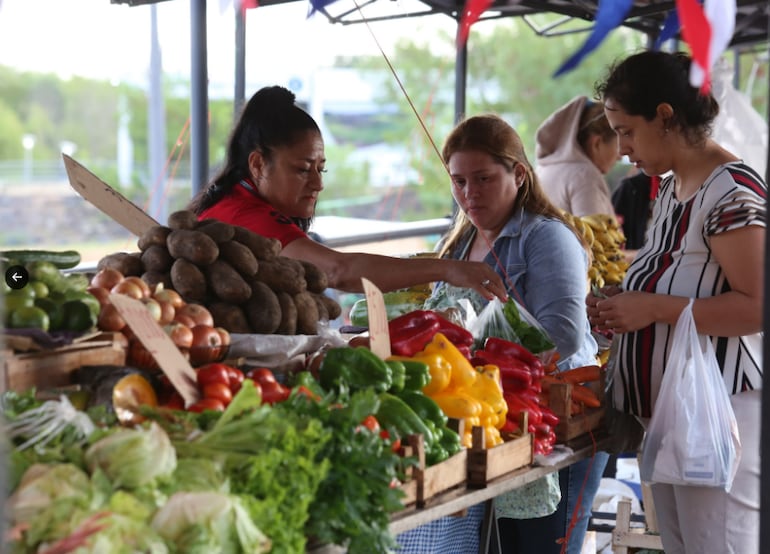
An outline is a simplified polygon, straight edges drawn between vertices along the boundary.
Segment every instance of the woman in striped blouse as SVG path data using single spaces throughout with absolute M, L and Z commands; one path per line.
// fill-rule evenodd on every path
M 660 185 L 646 241 L 634 260 L 621 287 L 603 291 L 609 298 L 590 295 L 587 301 L 591 324 L 617 333 L 619 389 L 615 391 L 621 407 L 644 421 L 653 414 L 677 319 L 690 298 L 694 298 L 693 313 L 699 334 L 707 335 L 713 343 L 738 423 L 743 453 L 731 491 L 717 488 L 652 484 L 652 491 L 665 553 L 759 553 L 760 462 L 759 441 L 761 414 L 763 273 L 767 186 L 760 176 L 737 157 L 709 138 L 711 126 L 719 109 L 714 97 L 689 85 L 691 58 L 685 54 L 648 51 L 630 56 L 611 69 L 605 81 L 597 84 L 597 93 L 603 100 L 607 117 L 617 135 L 620 155 L 625 155 L 648 176 L 668 174 Z

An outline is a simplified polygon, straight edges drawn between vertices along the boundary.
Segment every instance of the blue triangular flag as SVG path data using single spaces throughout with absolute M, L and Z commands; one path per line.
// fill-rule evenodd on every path
M 606 36 L 615 28 L 621 24 L 633 4 L 633 0 L 600 0 L 596 16 L 595 24 L 591 33 L 581 48 L 574 54 L 564 62 L 554 75 L 556 77 L 573 69 L 581 62 L 583 58 L 599 46 Z
M 662 30 L 656 39 L 653 46 L 653 50 L 659 50 L 666 41 L 674 38 L 680 28 L 680 24 L 677 10 L 671 10 L 664 22 Z

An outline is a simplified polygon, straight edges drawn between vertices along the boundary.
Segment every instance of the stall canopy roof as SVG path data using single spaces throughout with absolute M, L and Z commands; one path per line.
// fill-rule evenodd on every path
M 539 34 L 546 36 L 587 31 L 593 22 L 600 0 L 493 0 L 492 4 L 482 16 L 481 20 L 520 16 Z M 411 8 L 402 3 L 389 0 L 359 0 L 358 4 L 366 15 L 367 21 L 373 21 L 443 14 L 459 21 L 465 0 L 419 0 Z M 750 46 L 767 41 L 770 30 L 770 2 L 766 0 L 736 0 L 737 8 L 735 31 L 730 46 L 735 47 Z M 674 0 L 636 0 L 622 25 L 644 33 L 653 38 L 657 36 L 667 15 L 676 8 Z M 361 16 L 355 3 L 348 0 L 340 0 L 330 4 L 322 12 L 332 23 L 349 24 L 361 23 Z M 111 3 L 135 5 L 150 4 L 169 0 L 110 0 Z M 536 24 L 529 18 L 538 14 L 552 14 L 555 18 L 547 24 Z M 259 0 L 258 5 L 262 7 L 306 0 Z M 384 8 L 377 11 L 382 15 L 370 16 L 368 7 Z M 576 28 L 574 21 L 583 21 L 587 23 L 583 28 Z

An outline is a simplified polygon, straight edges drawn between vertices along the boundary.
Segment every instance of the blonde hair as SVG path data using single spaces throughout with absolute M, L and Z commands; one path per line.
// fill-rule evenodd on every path
M 526 155 L 523 143 L 515 129 L 499 116 L 492 114 L 472 116 L 459 123 L 448 136 L 442 150 L 442 159 L 447 166 L 451 156 L 460 151 L 475 151 L 487 153 L 498 163 L 504 166 L 508 172 L 512 172 L 517 164 L 521 164 L 525 169 L 525 175 L 511 210 L 511 215 L 522 208 L 532 213 L 542 215 L 562 221 L 572 230 L 586 249 L 589 249 L 582 236 L 550 201 L 544 192 Z M 439 257 L 444 257 L 454 251 L 463 236 L 472 230 L 473 224 L 464 212 L 458 209 L 451 229 L 443 242 L 439 252 Z

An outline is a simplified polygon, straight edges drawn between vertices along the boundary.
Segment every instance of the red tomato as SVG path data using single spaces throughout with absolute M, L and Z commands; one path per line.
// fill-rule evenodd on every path
M 288 398 L 290 390 L 279 383 L 275 381 L 264 381 L 266 382 L 260 383 L 262 391 L 262 399 L 264 403 L 272 404 L 286 400 Z
M 380 426 L 375 416 L 373 415 L 367 415 L 362 422 L 363 426 L 371 431 L 375 432 L 380 430 Z
M 267 368 L 262 367 L 258 368 L 254 368 L 247 371 L 246 376 L 259 383 L 267 382 L 271 382 L 275 383 L 276 381 L 275 377 L 272 371 Z
M 396 453 L 400 450 L 401 446 L 401 439 L 397 437 L 396 439 L 392 441 L 391 446 L 391 450 Z M 384 440 L 391 440 L 390 433 L 385 429 L 380 430 L 380 437 Z
M 184 400 L 181 395 L 177 391 L 173 391 L 162 405 L 164 407 L 168 409 L 180 410 L 184 410 Z
M 231 402 L 233 395 L 228 384 L 217 382 L 213 383 L 209 383 L 202 387 L 202 391 L 203 398 L 210 398 L 219 400 L 226 406 Z
M 225 407 L 223 403 L 219 400 L 214 398 L 206 398 L 204 397 L 187 408 L 188 411 L 195 412 L 201 412 L 205 410 L 224 411 Z
M 229 387 L 229 377 L 226 365 L 219 363 L 211 363 L 197 368 L 196 372 L 198 385 L 201 389 L 208 384 L 213 383 L 222 383 Z
M 222 345 L 222 340 L 220 334 L 211 326 L 198 324 L 192 328 L 193 338 L 192 345 L 190 348 L 191 364 L 198 365 L 208 363 L 220 359 L 224 351 Z
M 231 366 L 226 366 L 228 374 L 228 382 L 230 389 L 233 394 L 237 393 L 240 389 L 243 381 L 245 377 L 242 371 L 238 369 Z

